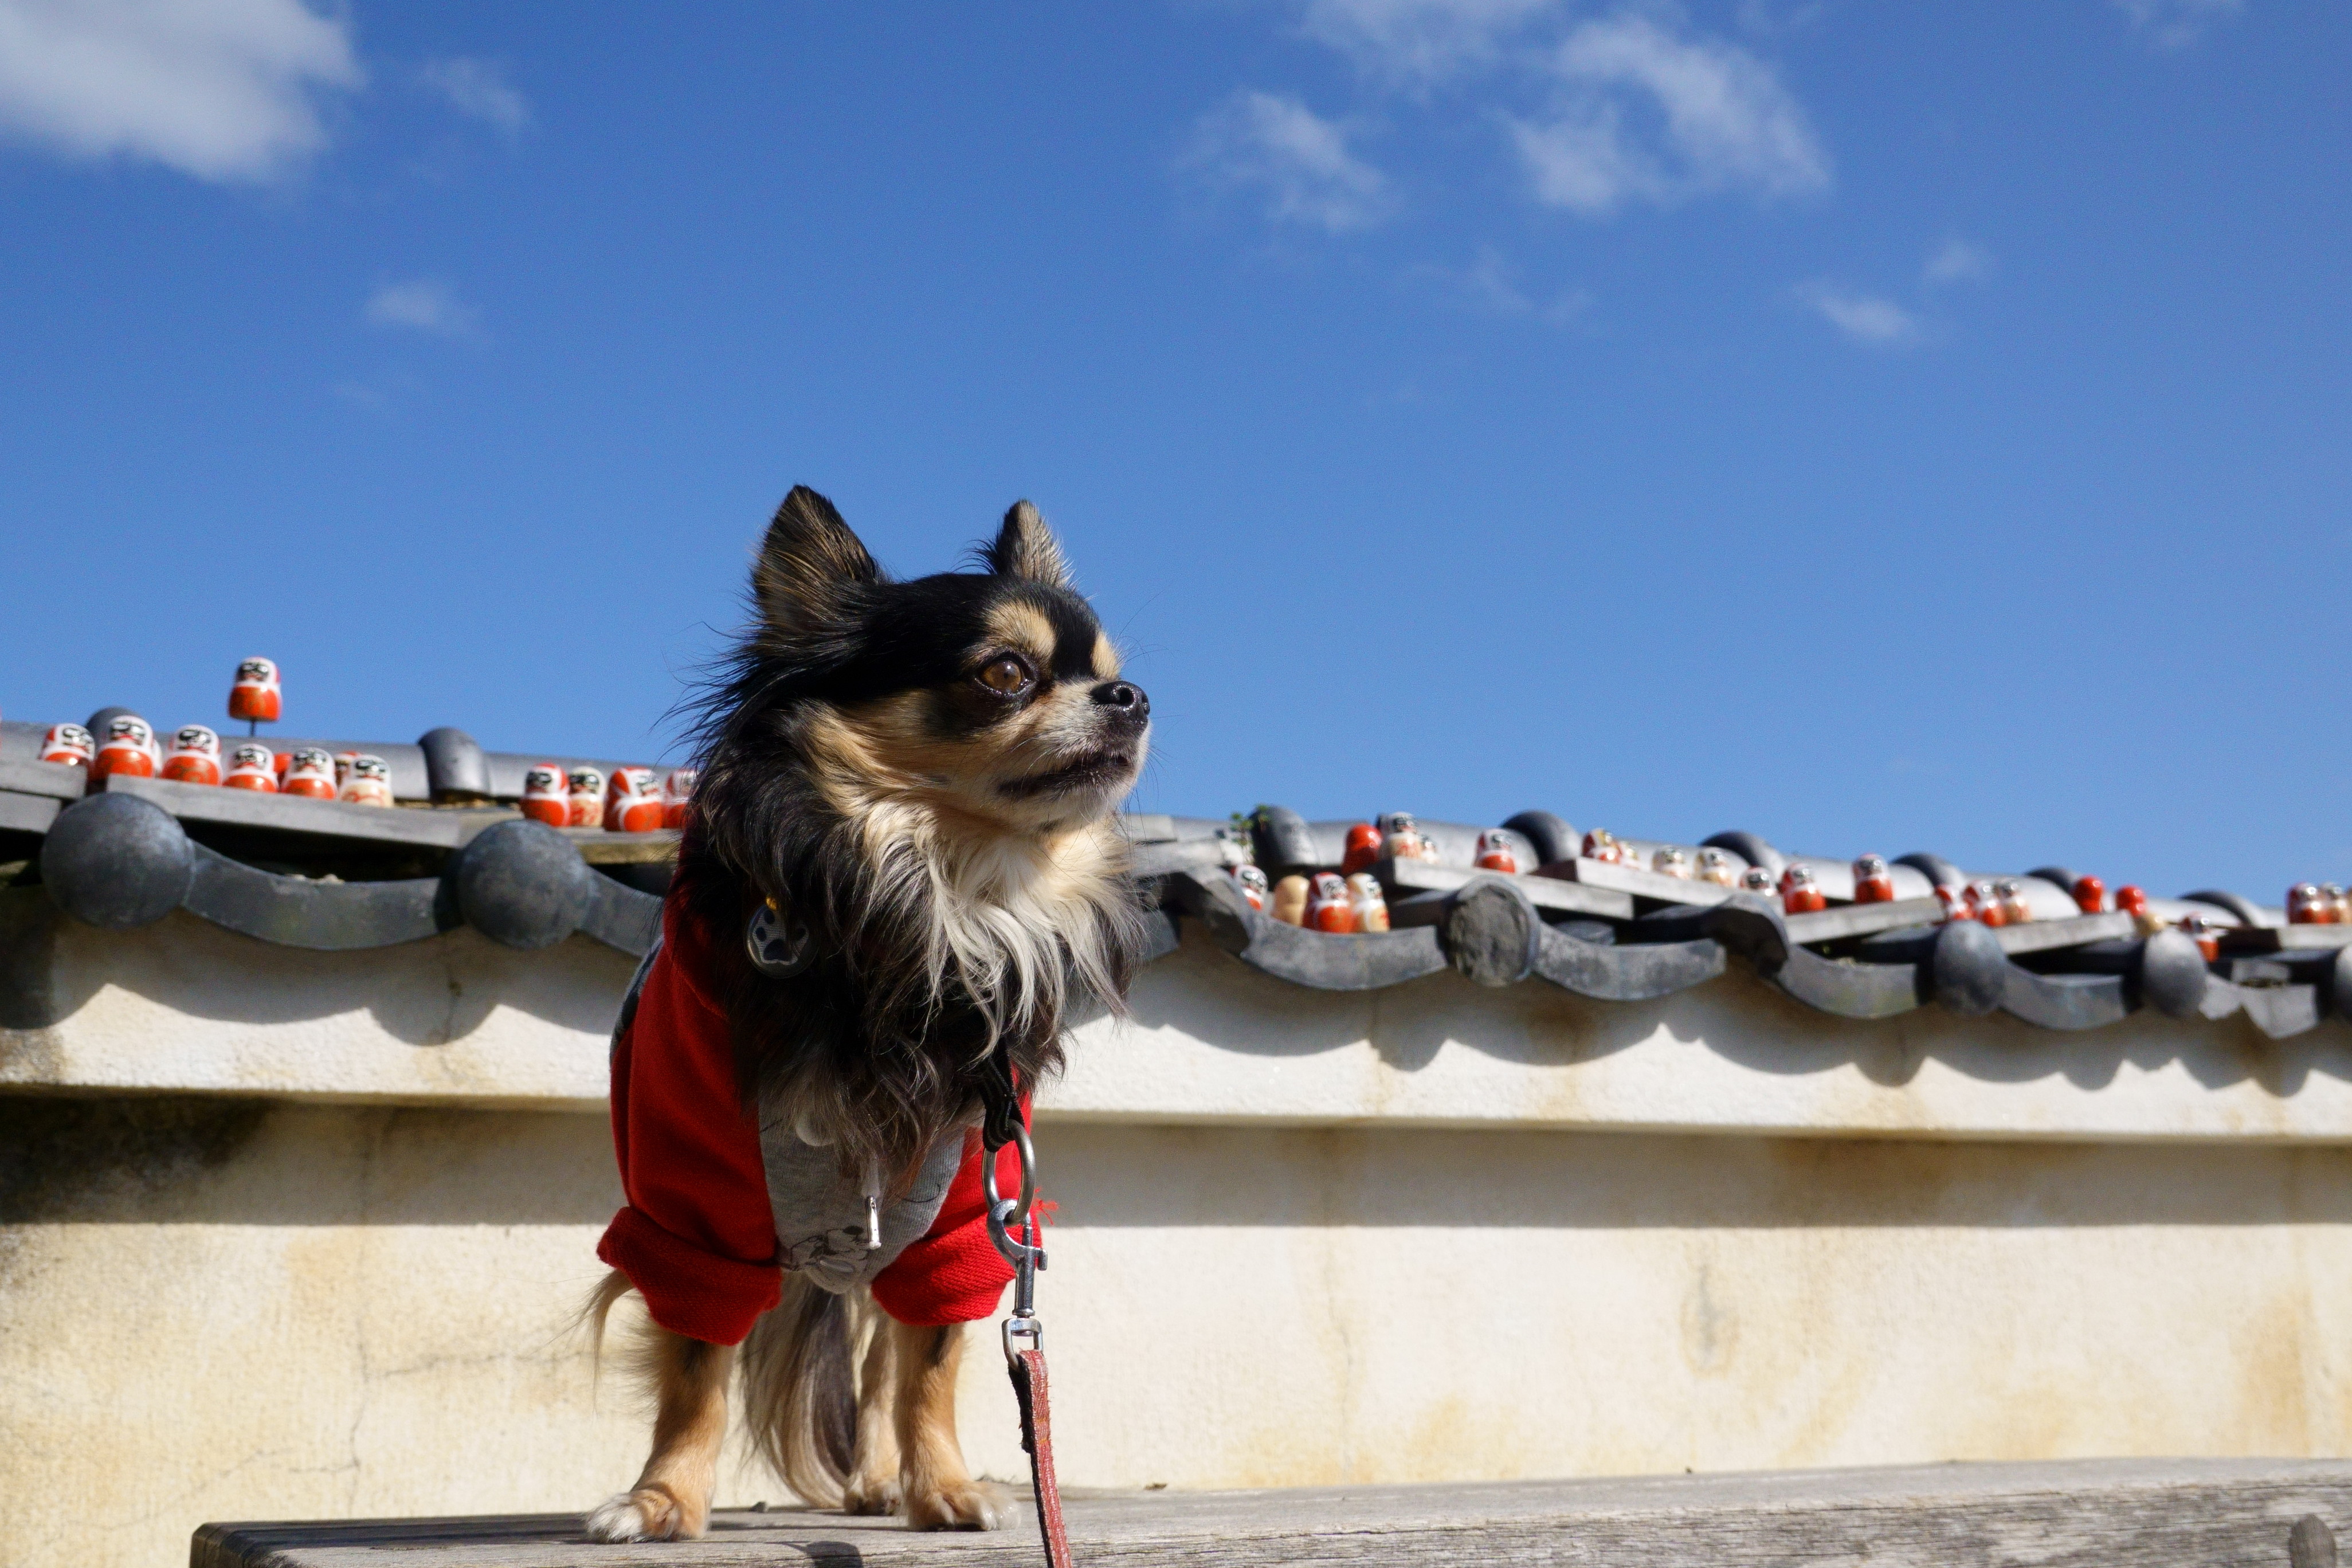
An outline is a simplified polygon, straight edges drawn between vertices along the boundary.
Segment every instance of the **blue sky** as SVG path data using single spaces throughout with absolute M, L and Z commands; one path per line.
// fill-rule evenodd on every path
M 2273 901 L 2294 878 L 2352 879 L 2343 700 L 2352 550 L 2347 172 L 2352 10 L 2271 0 L 2036 0 L 2036 4 L 1572 4 L 1563 0 L 1178 0 L 1122 5 L 527 7 L 246 0 L 0 0 L 0 517 L 15 592 L 0 629 L 0 712 L 47 721 L 125 701 L 163 725 L 216 717 L 236 658 L 266 652 L 286 667 L 289 731 L 402 739 L 453 722 L 496 748 L 656 755 L 678 687 L 736 618 L 750 543 L 791 483 L 825 489 L 893 570 L 944 568 L 1020 494 L 1041 504 L 1155 703 L 1158 756 L 1136 806 L 1212 816 L 1272 799 L 1319 816 L 1399 810 L 1487 822 L 1531 805 L 1643 837 L 1748 828 L 1805 853 L 1934 850 L 1984 870 L 2063 861 L 2166 893 L 2220 884 Z

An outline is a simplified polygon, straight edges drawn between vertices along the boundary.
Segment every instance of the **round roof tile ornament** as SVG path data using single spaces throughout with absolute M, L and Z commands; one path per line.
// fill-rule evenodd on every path
M 89 796 L 68 807 L 56 820 L 40 847 L 41 879 L 52 900 L 71 918 L 101 929 L 122 931 L 155 923 L 179 906 L 190 889 L 194 851 L 177 820 L 157 805 L 134 796 L 110 793 Z
M 1934 999 L 1948 1010 L 1964 1016 L 1987 1016 L 2000 1006 L 2005 987 L 2008 959 L 1993 931 L 1975 921 L 1955 921 L 1945 923 L 1938 931 L 1932 956 Z
M 509 820 L 485 830 L 463 850 L 455 870 L 457 902 L 466 922 L 503 945 L 527 951 L 551 947 L 572 934 L 587 916 L 594 894 L 593 875 L 573 846 L 555 830 L 535 822 Z
M 1528 895 L 1511 883 L 1491 874 L 1473 880 L 1454 897 L 1441 927 L 1444 951 L 1461 974 L 1481 986 L 1500 987 L 1517 984 L 1532 973 L 1540 947 L 1542 922 Z
M 2148 937 L 2142 947 L 2138 978 L 2139 992 L 2145 1003 L 2174 1019 L 2198 1016 L 2210 971 L 2194 938 L 2178 930 L 2165 930 Z

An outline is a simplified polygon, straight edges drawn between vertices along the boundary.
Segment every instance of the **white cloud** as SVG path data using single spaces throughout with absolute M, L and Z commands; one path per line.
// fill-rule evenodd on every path
M 1559 0 L 1307 0 L 1301 21 L 1302 32 L 1345 55 L 1368 74 L 1401 81 L 1432 80 L 1496 60 L 1504 41 L 1539 16 L 1559 8 Z
M 373 325 L 408 328 L 455 337 L 470 336 L 477 323 L 476 312 L 457 300 L 447 286 L 435 279 L 415 279 L 382 285 L 369 298 L 363 309 L 363 318 Z
M 1666 205 L 1715 191 L 1743 190 L 1764 199 L 1825 190 L 1831 182 L 1830 163 L 1799 105 L 1766 64 L 1737 47 L 1714 38 L 1678 38 L 1645 16 L 1626 15 L 1580 26 L 1562 43 L 1549 63 L 1568 93 L 1560 113 L 1547 123 L 1511 120 L 1509 128 L 1539 200 L 1590 216 L 1605 216 L 1631 199 Z
M 1862 294 L 1822 280 L 1800 287 L 1797 298 L 1853 342 L 1874 347 L 1897 347 L 1917 341 L 1919 328 L 1912 314 L 1892 300 Z
M 1955 237 L 1948 239 L 1930 256 L 1925 266 L 1923 275 L 1929 284 L 1945 284 L 1982 279 L 1990 275 L 1993 268 L 1993 257 L 1982 247 Z
M 1204 116 L 1198 124 L 1188 162 L 1212 184 L 1255 191 L 1265 198 L 1269 217 L 1338 233 L 1371 226 L 1395 208 L 1385 174 L 1350 152 L 1347 128 L 1316 114 L 1295 98 L 1244 89 Z
M 463 57 L 426 63 L 420 75 L 425 85 L 442 95 L 458 112 L 484 121 L 510 136 L 528 126 L 532 116 L 528 100 L 506 80 L 501 68 L 492 61 Z
M 318 15 L 299 0 L 0 0 L 0 131 L 78 158 L 144 158 L 206 181 L 262 181 L 282 174 L 327 144 L 318 102 L 327 91 L 358 89 L 365 79 L 352 52 L 347 18 Z
M 2242 9 L 2243 0 L 2114 0 L 2115 5 L 2126 15 L 2135 28 L 2160 47 L 2182 48 L 2198 41 L 2210 26 L 2234 16 Z

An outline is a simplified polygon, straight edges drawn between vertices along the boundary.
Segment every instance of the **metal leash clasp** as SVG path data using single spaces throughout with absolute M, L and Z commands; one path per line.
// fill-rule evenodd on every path
M 1013 1312 L 1003 1323 L 1003 1342 L 1008 1361 L 1016 1364 L 1023 1350 L 1042 1350 L 1043 1327 L 1034 1311 L 1034 1274 L 1046 1266 L 1045 1252 L 1036 1245 L 1038 1228 L 1033 1215 L 1035 1189 L 1035 1161 L 1034 1148 L 1027 1131 L 1014 1120 L 1008 1139 L 1018 1150 L 1021 1173 L 1019 1199 L 1005 1199 L 998 1190 L 996 1150 L 988 1150 L 982 1160 L 982 1187 L 987 1208 L 987 1225 L 992 1242 L 1014 1269 L 1014 1296 Z

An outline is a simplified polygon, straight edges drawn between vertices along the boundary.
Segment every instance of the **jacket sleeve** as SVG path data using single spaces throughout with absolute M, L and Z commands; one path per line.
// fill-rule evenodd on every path
M 656 1322 L 679 1334 L 714 1343 L 739 1344 L 759 1316 L 781 1299 L 781 1270 L 756 1123 L 740 1107 L 727 1018 L 708 994 L 708 941 L 674 899 L 664 913 L 664 942 L 645 980 L 634 1017 L 615 1040 L 612 1060 L 611 1117 L 625 1204 L 597 1245 L 597 1257 L 630 1278 Z
M 983 1319 L 993 1312 L 1013 1272 L 988 1236 L 982 1175 L 982 1153 L 979 1131 L 968 1132 L 963 1161 L 931 1227 L 877 1276 L 870 1286 L 874 1300 L 892 1319 L 912 1325 L 945 1326 Z M 1020 1173 L 1018 1149 L 1010 1142 L 997 1152 L 998 1192 L 1010 1196 L 1019 1192 Z M 1024 1126 L 1030 1120 L 1030 1099 L 1024 1095 L 1020 1103 Z

